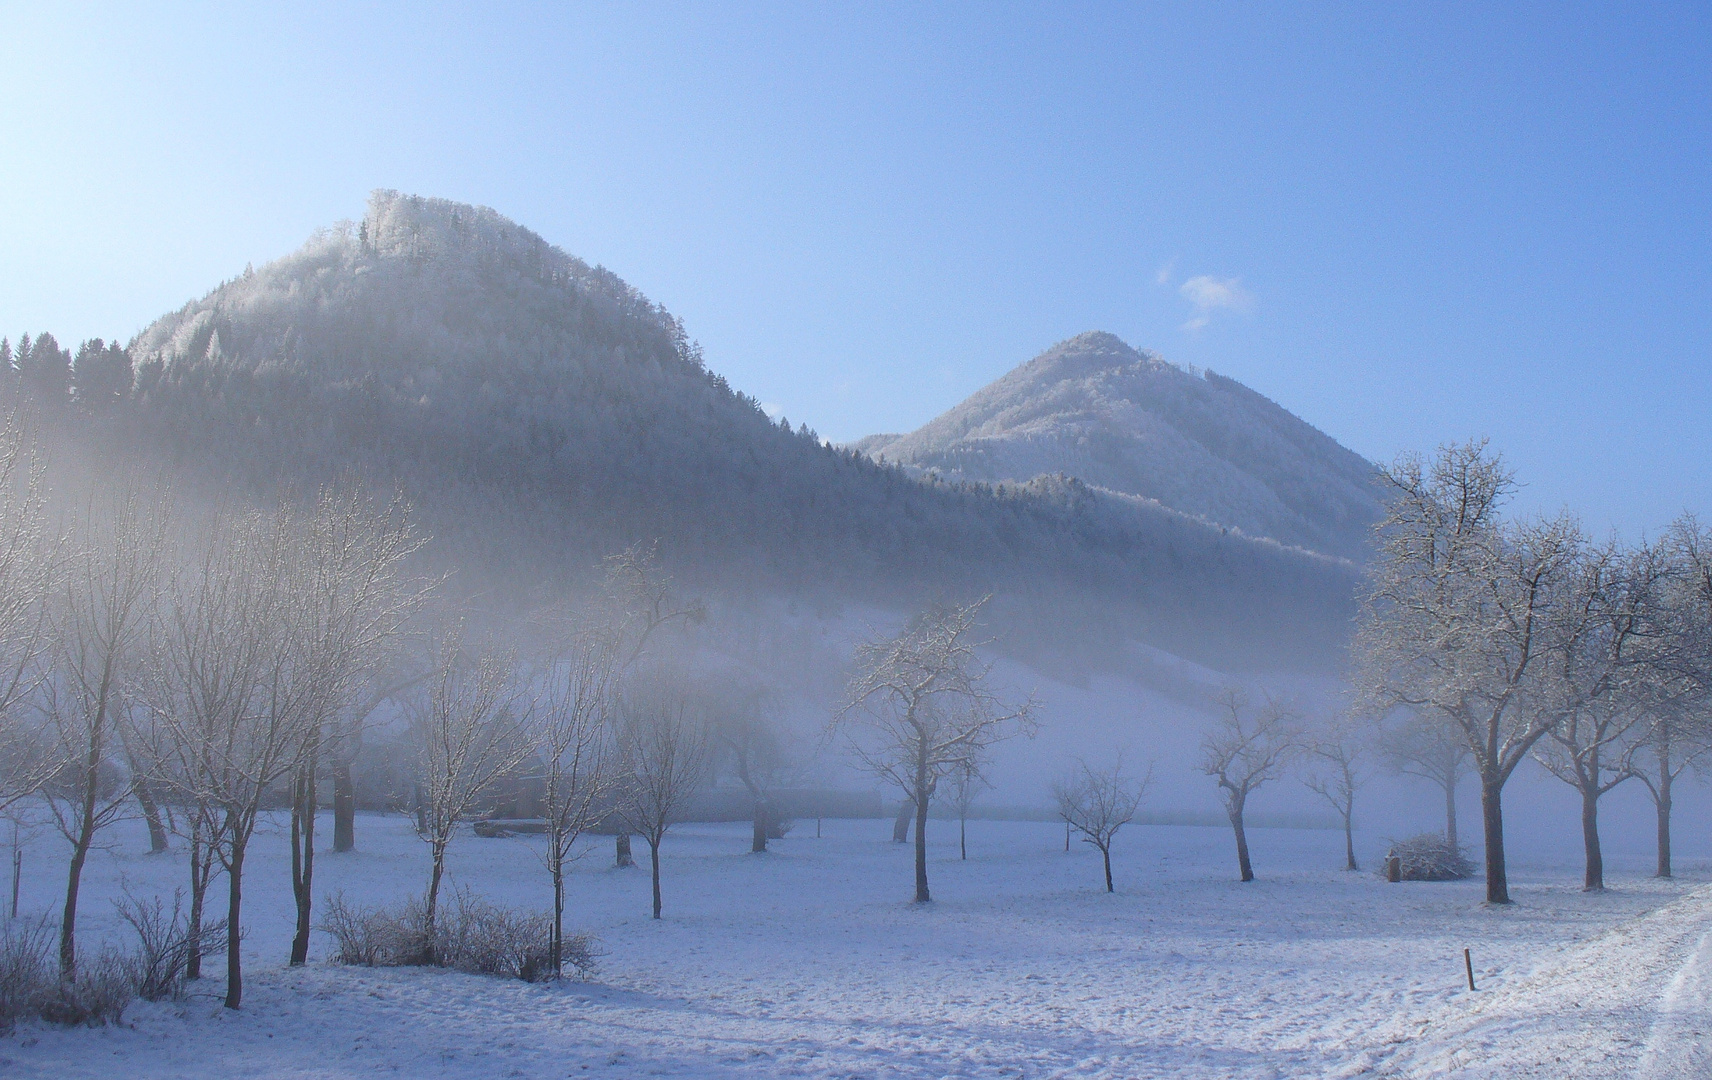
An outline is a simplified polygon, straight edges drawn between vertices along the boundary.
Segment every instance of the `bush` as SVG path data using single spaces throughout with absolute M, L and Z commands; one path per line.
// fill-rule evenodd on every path
M 0 926 L 0 1031 L 9 1032 L 21 1018 L 39 1016 L 41 1003 L 58 977 L 51 959 L 54 937 L 51 926 L 46 921 L 30 922 L 11 920 Z
M 333 958 L 336 962 L 357 966 L 409 966 L 427 963 L 429 958 L 425 929 L 425 912 L 421 901 L 411 900 L 397 909 L 363 908 L 348 904 L 341 893 L 324 898 L 320 929 L 334 938 L 337 947 Z
M 138 937 L 138 950 L 129 960 L 136 995 L 152 1001 L 179 997 L 183 993 L 189 959 L 194 945 L 205 955 L 225 949 L 225 924 L 224 919 L 203 925 L 196 941 L 191 937 L 188 917 L 183 911 L 183 890 L 175 890 L 170 914 L 159 896 L 146 901 L 130 895 L 114 902 L 121 918 L 132 927 Z
M 40 1003 L 38 1011 L 43 1020 L 66 1026 L 116 1024 L 136 995 L 133 957 L 109 948 L 92 959 L 85 958 L 78 963 L 76 982 L 68 983 L 55 978 Z
M 1421 881 L 1442 881 L 1466 879 L 1474 873 L 1475 866 L 1467 857 L 1460 845 L 1453 845 L 1438 833 L 1422 833 L 1404 840 L 1392 842 L 1386 859 L 1382 860 L 1378 871 L 1381 876 L 1386 876 L 1385 862 L 1392 856 L 1399 858 L 1402 880 Z
M 52 924 L 44 919 L 36 922 L 9 921 L 0 928 L 0 1031 L 11 1031 L 21 1019 L 36 1018 L 63 1025 L 98 1025 L 118 1022 L 136 994 L 132 958 L 111 948 L 80 962 L 75 983 L 60 980 L 54 956 L 57 935 Z
M 347 903 L 341 894 L 325 899 L 320 928 L 336 940 L 335 962 L 364 966 L 411 966 L 431 963 L 469 973 L 540 981 L 553 977 L 550 959 L 551 921 L 547 915 L 512 911 L 460 892 L 437 913 L 434 949 L 430 954 L 425 935 L 425 909 L 422 900 L 413 899 L 395 907 L 362 908 Z M 562 961 L 584 979 L 594 971 L 599 957 L 594 938 L 581 934 L 567 937 L 562 945 Z

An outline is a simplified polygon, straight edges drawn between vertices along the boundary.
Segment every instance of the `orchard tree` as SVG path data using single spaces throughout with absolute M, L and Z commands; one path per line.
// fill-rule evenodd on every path
M 631 677 L 619 698 L 620 728 L 619 747 L 626 780 L 619 803 L 619 815 L 631 831 L 642 835 L 650 850 L 653 895 L 652 916 L 659 920 L 662 910 L 660 849 L 668 829 L 679 820 L 691 799 L 706 784 L 710 762 L 710 738 L 707 722 L 681 678 L 655 669 Z
M 1245 815 L 1247 798 L 1260 786 L 1278 777 L 1300 747 L 1297 716 L 1284 704 L 1270 697 L 1262 708 L 1250 709 L 1242 692 L 1233 689 L 1224 693 L 1220 718 L 1203 740 L 1201 770 L 1216 781 L 1223 794 L 1227 815 L 1234 831 L 1241 882 L 1254 880 L 1246 834 Z
M 422 928 L 426 963 L 437 961 L 437 906 L 445 868 L 445 855 L 459 820 L 477 808 L 502 780 L 515 774 L 535 749 L 530 727 L 534 719 L 531 704 L 522 697 L 516 654 L 497 648 L 480 649 L 469 646 L 461 621 L 442 633 L 435 648 L 432 674 L 424 698 L 417 703 L 410 734 L 415 753 L 415 776 L 419 802 L 416 816 L 418 836 L 429 848 L 431 864 Z
M 1513 474 L 1480 442 L 1443 447 L 1430 463 L 1406 455 L 1383 474 L 1390 491 L 1387 515 L 1378 527 L 1379 549 L 1368 567 L 1352 651 L 1362 709 L 1377 716 L 1407 707 L 1429 722 L 1444 724 L 1467 744 L 1481 787 L 1488 903 L 1509 904 L 1503 832 L 1502 790 L 1511 775 L 1558 721 L 1554 712 L 1526 707 L 1551 653 L 1564 636 L 1561 601 L 1583 542 L 1580 528 L 1569 516 L 1513 524 L 1502 519 L 1499 508 L 1514 486 Z
M 1401 717 L 1394 723 L 1383 728 L 1379 736 L 1379 748 L 1392 773 L 1428 780 L 1441 789 L 1444 799 L 1446 843 L 1453 849 L 1459 847 L 1456 793 L 1469 761 L 1468 745 L 1460 732 L 1437 719 L 1428 719 L 1411 710 L 1403 710 Z
M 1304 779 L 1306 786 L 1327 801 L 1339 815 L 1346 841 L 1346 871 L 1359 870 L 1353 842 L 1353 807 L 1356 794 L 1367 778 L 1366 764 L 1368 745 L 1363 732 L 1346 718 L 1336 718 L 1320 731 L 1309 735 L 1305 747 L 1308 767 Z
M 845 702 L 832 718 L 832 731 L 843 735 L 856 755 L 870 771 L 901 788 L 915 811 L 915 901 L 930 902 L 925 835 L 930 803 L 941 780 L 965 768 L 977 768 L 993 745 L 1017 735 L 1035 733 L 1038 706 L 1031 696 L 1020 703 L 992 687 L 991 665 L 979 658 L 974 626 L 983 601 L 960 605 L 935 604 L 911 619 L 899 634 L 859 643 Z
M 1151 777 L 1151 768 L 1137 780 L 1124 775 L 1122 752 L 1113 753 L 1109 768 L 1097 769 L 1080 760 L 1069 776 L 1054 785 L 1053 794 L 1060 815 L 1069 827 L 1082 834 L 1083 841 L 1095 847 L 1102 855 L 1107 893 L 1115 892 L 1111 861 L 1111 848 L 1117 832 L 1134 818 Z
M 62 568 L 65 542 L 47 522 L 43 460 L 33 427 L 23 406 L 14 400 L 0 422 L 0 811 L 37 794 L 43 783 L 63 766 L 52 752 L 47 730 L 34 721 L 34 711 L 26 708 L 47 668 L 38 662 L 50 640 L 47 602 Z

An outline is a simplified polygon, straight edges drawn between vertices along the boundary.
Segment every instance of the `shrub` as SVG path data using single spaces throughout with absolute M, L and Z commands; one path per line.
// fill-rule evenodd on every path
M 1467 857 L 1460 845 L 1453 845 L 1438 833 L 1424 833 L 1399 841 L 1392 841 L 1386 860 L 1382 860 L 1378 872 L 1382 876 L 1386 875 L 1385 863 L 1393 855 L 1399 859 L 1402 880 L 1425 881 L 1464 880 L 1473 874 L 1475 866 Z
M 38 1013 L 45 1021 L 68 1026 L 115 1024 L 121 1020 L 124 1010 L 136 996 L 133 957 L 109 948 L 92 959 L 85 958 L 78 963 L 76 982 L 67 982 L 54 978 L 39 1002 Z
M 460 892 L 437 913 L 433 964 L 470 973 L 540 981 L 553 977 L 550 960 L 551 921 L 547 915 L 512 911 Z M 364 966 L 410 966 L 430 963 L 424 929 L 425 913 L 422 901 L 413 899 L 395 907 L 364 908 L 351 905 L 339 893 L 324 900 L 320 928 L 335 939 L 335 962 Z M 598 953 L 594 938 L 581 934 L 567 937 L 562 947 L 563 962 L 584 979 L 596 968 Z
M 183 890 L 175 890 L 169 913 L 162 899 L 140 900 L 129 894 L 114 903 L 121 918 L 132 927 L 138 938 L 138 951 L 128 959 L 136 995 L 152 1001 L 181 997 L 186 981 L 186 971 L 193 945 L 199 945 L 203 954 L 215 953 L 225 947 L 225 923 L 224 919 L 202 925 L 198 941 L 192 940 L 188 916 L 183 912 Z
M 40 1006 L 57 978 L 52 960 L 53 934 L 51 925 L 44 920 L 35 922 L 12 920 L 0 925 L 0 1031 L 10 1031 L 21 1018 L 40 1016 Z
M 425 933 L 425 914 L 421 901 L 411 900 L 397 909 L 357 907 L 346 902 L 341 892 L 328 897 L 323 902 L 320 929 L 334 938 L 336 949 L 333 959 L 340 963 L 358 966 L 406 966 L 426 963 L 429 955 Z

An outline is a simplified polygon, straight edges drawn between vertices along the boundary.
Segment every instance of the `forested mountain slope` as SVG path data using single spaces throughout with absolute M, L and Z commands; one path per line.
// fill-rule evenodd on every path
M 1008 611 L 1044 640 L 1094 634 L 1143 638 L 1182 654 L 1327 658 L 1346 631 L 1354 573 L 1349 563 L 1231 533 L 1142 499 L 1102 494 L 1064 477 L 995 485 L 924 480 L 769 421 L 753 400 L 707 369 L 679 322 L 610 273 L 568 255 L 490 210 L 377 191 L 362 222 L 321 232 L 297 253 L 242 275 L 151 325 L 131 343 L 135 389 L 76 422 L 125 452 L 146 448 L 205 478 L 271 492 L 354 472 L 374 483 L 401 485 L 412 497 L 446 562 L 528 589 L 583 571 L 618 546 L 657 539 L 665 562 L 697 588 L 779 592 L 826 602 L 918 603 L 924 595 L 997 591 L 996 611 Z
M 1248 533 L 1355 559 L 1363 558 L 1370 525 L 1381 516 L 1372 465 L 1278 405 L 1231 379 L 1181 368 L 1106 333 L 1089 332 L 1056 345 L 911 434 L 871 436 L 855 446 L 878 459 L 939 471 L 948 477 L 984 480 L 1025 480 L 1041 474 L 1064 473 L 1101 487 L 1158 500 L 1164 505 Z

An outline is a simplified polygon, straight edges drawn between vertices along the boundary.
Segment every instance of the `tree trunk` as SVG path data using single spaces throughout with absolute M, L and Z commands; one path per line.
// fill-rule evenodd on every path
M 228 869 L 229 891 L 227 926 L 227 989 L 224 1001 L 225 1008 L 236 1010 L 240 1008 L 242 996 L 242 980 L 240 951 L 241 941 L 241 884 L 245 845 L 234 835 L 231 862 Z
M 629 868 L 635 865 L 632 849 L 631 835 L 627 832 L 621 832 L 616 835 L 615 844 L 615 868 Z
M 355 794 L 350 762 L 338 761 L 332 766 L 334 835 L 333 850 L 337 853 L 354 851 L 354 830 Z
M 1481 791 L 1485 847 L 1486 879 L 1486 900 L 1487 904 L 1502 905 L 1511 903 L 1507 887 L 1501 804 L 1501 783 L 1495 779 L 1482 776 L 1482 793 Z
M 424 920 L 424 957 L 427 964 L 432 965 L 438 963 L 437 948 L 437 901 L 443 875 L 445 846 L 437 843 L 433 848 L 430 884 L 425 905 Z
M 135 773 L 133 768 L 133 778 L 134 790 L 145 819 L 150 839 L 150 854 L 161 854 L 167 851 L 169 847 L 168 834 L 162 819 L 159 806 L 153 796 L 152 790 L 145 779 Z
M 1230 809 L 1229 816 L 1235 835 L 1241 882 L 1249 882 L 1254 879 L 1247 842 L 1242 806 L 1238 804 Z
M 562 846 L 558 837 L 550 838 L 554 855 L 551 866 L 551 871 L 554 893 L 554 915 L 550 948 L 550 961 L 555 978 L 562 974 L 562 929 L 564 905 L 564 882 Z
M 1454 850 L 1459 846 L 1457 821 L 1456 798 L 1456 784 L 1454 777 L 1445 784 L 1445 800 L 1446 822 L 1445 836 L 1448 845 Z
M 909 838 L 909 825 L 914 807 L 913 799 L 905 798 L 901 804 L 894 822 L 893 834 L 892 838 L 894 843 L 906 843 Z
M 761 853 L 767 851 L 768 839 L 768 829 L 770 817 L 765 799 L 757 798 L 754 803 L 753 812 L 752 841 L 752 853 Z
M 1581 816 L 1585 855 L 1584 891 L 1603 891 L 1603 864 L 1597 817 L 1599 792 L 1596 787 L 1583 786 L 1582 791 L 1582 809 Z
M 317 795 L 315 779 L 315 766 L 313 758 L 297 777 L 293 785 L 294 799 L 291 833 L 291 853 L 293 889 L 297 915 L 296 930 L 290 952 L 289 966 L 299 966 L 306 963 L 311 929 L 315 823 Z
M 74 982 L 76 975 L 75 927 L 80 887 L 81 873 L 93 840 L 93 807 L 86 806 L 86 813 L 74 849 L 69 868 L 59 941 L 59 962 L 61 979 L 67 982 Z
M 1104 864 L 1106 885 L 1108 893 L 1115 893 L 1109 849 L 1109 845 L 1101 848 Z
M 649 838 L 651 860 L 653 905 L 652 917 L 657 920 L 661 918 L 662 904 L 660 877 L 660 860 L 659 853 L 660 839 Z
M 1353 872 L 1359 870 L 1353 844 L 1353 833 L 1352 814 L 1346 813 L 1344 817 L 1344 829 L 1346 840 L 1346 870 Z
M 927 872 L 927 853 L 925 833 L 928 814 L 928 799 L 921 798 L 916 801 L 915 850 L 916 903 L 930 902 Z M 925 786 L 925 776 L 923 782 Z
M 1655 800 L 1655 805 L 1657 816 L 1657 865 L 1656 876 L 1667 879 L 1672 877 L 1671 846 L 1672 779 L 1668 769 L 1661 770 L 1659 787 Z
M 199 825 L 193 824 L 190 847 L 191 899 L 187 931 L 189 946 L 186 965 L 186 976 L 188 980 L 200 980 L 202 959 L 202 930 L 204 906 L 212 865 L 201 836 Z
M 959 822 L 959 833 L 960 859 L 967 860 L 966 834 L 966 816 L 960 815 Z

